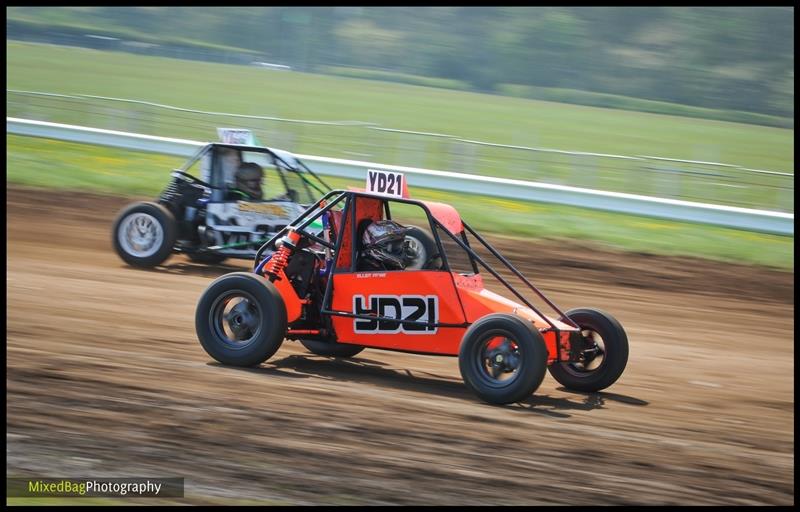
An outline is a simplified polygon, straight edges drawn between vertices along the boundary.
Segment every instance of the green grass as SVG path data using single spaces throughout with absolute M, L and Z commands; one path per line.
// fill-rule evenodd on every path
M 183 164 L 184 158 L 167 156 L 135 151 L 126 152 L 100 146 L 67 143 L 49 139 L 8 135 L 7 140 L 7 182 L 37 187 L 49 187 L 100 192 L 118 193 L 128 195 L 151 195 L 159 193 L 170 181 L 169 172 Z
M 253 67 L 197 62 L 29 43 L 7 42 L 7 88 L 69 94 L 78 93 L 136 99 L 200 110 L 320 120 L 357 120 L 376 123 L 389 128 L 455 135 L 467 139 L 497 143 L 627 155 L 649 155 L 674 158 L 712 160 L 755 168 L 792 172 L 794 164 L 793 130 L 717 121 L 572 105 L 384 82 L 292 72 L 274 72 Z M 171 125 L 169 135 L 181 137 L 191 131 L 192 121 Z M 421 148 L 433 156 L 450 148 Z M 312 136 L 303 150 L 315 148 Z M 209 139 L 216 135 L 206 129 Z M 349 138 L 342 132 L 343 144 Z M 67 123 L 71 113 L 64 112 Z M 319 143 L 315 149 L 327 149 Z M 427 165 L 436 159 L 420 162 Z
M 547 147 L 605 153 L 640 154 L 737 163 L 753 167 L 784 170 L 793 170 L 793 130 L 579 106 L 350 78 L 271 71 L 251 67 L 194 62 L 84 49 L 8 42 L 8 87 L 129 98 L 208 111 L 269 115 L 287 118 L 370 121 L 386 127 L 445 134 L 502 144 Z M 7 115 L 158 135 L 205 140 L 216 138 L 216 126 L 251 127 L 265 144 L 302 153 L 514 178 L 752 208 L 794 211 L 791 177 L 747 174 L 730 168 L 657 161 L 640 161 L 528 151 L 457 142 L 447 138 L 403 134 L 357 126 L 343 127 L 213 116 L 120 102 L 47 98 L 10 94 L 7 100 Z
M 334 75 L 352 78 L 393 82 L 430 87 L 435 87 L 453 90 L 470 90 L 469 84 L 463 81 L 459 80 L 439 78 L 395 72 L 337 66 L 322 66 L 317 71 L 324 74 Z
M 785 128 L 794 128 L 794 118 L 774 116 L 751 112 L 713 109 L 673 103 L 609 94 L 562 88 L 556 88 L 514 84 L 499 84 L 498 91 L 506 95 L 541 100 L 636 111 L 710 119 Z
M 697 224 L 602 212 L 573 207 L 514 201 L 415 188 L 411 183 L 411 197 L 449 203 L 456 207 L 466 221 L 482 232 L 538 239 L 566 239 L 584 242 L 588 241 L 611 248 L 657 254 L 688 255 L 709 259 L 762 265 L 794 271 L 794 238 Z M 7 135 L 7 182 L 31 186 L 81 190 L 136 196 L 156 196 L 169 181 L 169 171 L 184 162 L 179 158 L 29 137 Z M 349 185 L 364 186 L 360 182 L 324 177 L 335 188 L 345 188 Z

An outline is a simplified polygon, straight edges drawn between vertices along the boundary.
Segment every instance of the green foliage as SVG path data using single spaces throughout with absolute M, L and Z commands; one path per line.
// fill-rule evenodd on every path
M 514 84 L 498 84 L 497 92 L 504 95 L 520 97 L 540 100 L 636 111 L 735 122 L 793 129 L 794 123 L 793 118 L 772 116 L 750 112 L 727 110 L 718 110 L 698 107 L 682 104 L 670 103 L 616 95 L 589 92 L 575 89 L 553 88 Z
M 204 41 L 166 35 L 162 36 L 153 36 L 139 33 L 127 27 L 97 27 L 79 21 L 61 24 L 56 27 L 50 24 L 34 20 L 16 19 L 8 19 L 6 29 L 19 35 L 34 36 L 41 34 L 48 34 L 54 30 L 65 36 L 71 36 L 79 40 L 89 35 L 97 35 L 108 37 L 131 40 L 144 43 L 202 50 L 228 51 L 256 55 L 257 53 L 249 49 L 210 43 Z

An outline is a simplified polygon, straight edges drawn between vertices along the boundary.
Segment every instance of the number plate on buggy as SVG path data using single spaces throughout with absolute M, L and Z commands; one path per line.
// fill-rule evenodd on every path
M 438 295 L 370 295 L 368 298 L 362 295 L 354 295 L 353 300 L 353 314 L 375 315 L 381 318 L 371 319 L 355 319 L 353 327 L 356 334 L 394 334 L 398 333 L 413 334 L 436 334 L 438 328 L 433 325 L 403 323 L 396 320 L 402 320 L 434 324 L 438 321 L 439 313 Z
M 368 169 L 366 183 L 366 191 L 401 198 L 408 197 L 407 186 L 404 177 L 402 173 L 380 170 Z

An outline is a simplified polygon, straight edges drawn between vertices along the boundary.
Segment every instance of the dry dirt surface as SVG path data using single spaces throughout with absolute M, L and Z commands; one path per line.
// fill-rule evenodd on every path
M 613 313 L 626 329 L 630 342 L 630 361 L 621 379 L 606 391 L 588 394 L 567 391 L 548 375 L 536 393 L 522 403 L 493 407 L 477 399 L 462 383 L 456 358 L 424 356 L 367 349 L 350 361 L 310 355 L 297 342 L 286 342 L 274 357 L 253 370 L 218 365 L 201 349 L 194 331 L 194 306 L 207 285 L 218 275 L 250 267 L 246 260 L 218 267 L 197 265 L 178 255 L 152 271 L 127 267 L 112 250 L 109 231 L 116 212 L 131 199 L 83 194 L 60 194 L 9 187 L 7 206 L 7 475 L 49 477 L 185 477 L 185 497 L 172 503 L 248 503 L 306 505 L 531 505 L 554 504 L 583 505 L 792 505 L 794 501 L 794 323 L 794 273 L 684 259 L 613 253 L 582 245 L 533 243 L 508 254 L 563 309 L 590 305 Z

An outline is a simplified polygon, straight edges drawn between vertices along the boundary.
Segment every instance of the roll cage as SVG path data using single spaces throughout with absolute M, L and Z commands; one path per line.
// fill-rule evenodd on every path
M 195 181 L 210 189 L 212 201 L 223 201 L 226 189 L 222 174 L 220 162 L 217 161 L 220 148 L 232 149 L 243 152 L 267 154 L 271 157 L 280 178 L 287 190 L 295 188 L 289 183 L 288 175 L 297 176 L 307 198 L 313 198 L 325 193 L 332 188 L 319 176 L 294 155 L 286 151 L 260 146 L 220 143 L 208 143 L 203 146 L 180 167 L 172 172 L 190 177 Z M 210 183 L 193 176 L 187 172 L 193 165 L 209 154 L 212 158 Z M 312 200 L 302 202 L 308 203 Z
M 320 314 L 372 320 L 383 320 L 429 327 L 467 327 L 469 324 L 452 324 L 406 320 L 376 315 L 367 315 L 331 309 L 333 273 L 356 273 L 357 251 L 353 249 L 358 237 L 357 201 L 361 198 L 381 201 L 384 218 L 391 219 L 389 203 L 394 202 L 415 205 L 424 210 L 442 262 L 440 270 L 453 274 L 439 232 L 443 232 L 467 254 L 474 275 L 479 275 L 479 265 L 499 281 L 518 299 L 540 317 L 557 333 L 560 329 L 486 260 L 476 253 L 470 245 L 468 233 L 498 261 L 558 314 L 558 320 L 580 330 L 578 325 L 574 322 L 468 224 L 459 217 L 457 225 L 461 226 L 460 232 L 453 233 L 445 224 L 454 225 L 453 219 L 444 217 L 442 206 L 455 210 L 446 205 L 359 191 L 332 190 L 310 206 L 290 224 L 285 227 L 260 247 L 256 254 L 253 273 L 260 274 L 272 255 L 262 259 L 262 255 L 276 244 L 283 236 L 292 231 L 332 251 L 332 257 L 325 260 L 325 268 L 320 272 L 327 279 Z M 334 208 L 343 202 L 340 225 L 336 226 L 335 241 L 331 242 L 309 232 L 307 228 L 320 217 L 326 230 L 330 224 L 329 217 Z M 343 244 L 350 239 L 349 262 L 341 262 Z

